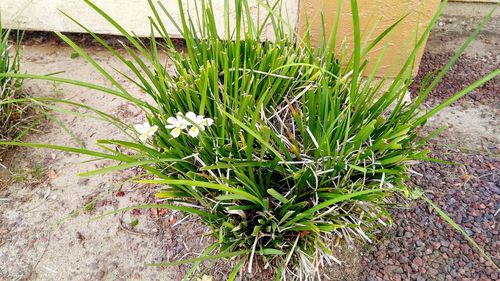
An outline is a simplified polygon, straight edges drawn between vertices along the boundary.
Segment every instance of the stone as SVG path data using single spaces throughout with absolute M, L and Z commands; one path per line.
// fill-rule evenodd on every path
M 434 249 L 436 250 L 440 248 L 441 246 L 442 245 L 438 242 L 431 242 L 431 244 L 433 248 Z

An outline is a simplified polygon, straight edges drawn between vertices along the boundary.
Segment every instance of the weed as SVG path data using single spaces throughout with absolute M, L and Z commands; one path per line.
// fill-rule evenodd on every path
M 92 201 L 84 205 L 84 210 L 88 212 L 92 212 L 95 208 L 95 201 Z
M 16 183 L 22 183 L 30 186 L 34 186 L 41 183 L 45 182 L 48 178 L 47 174 L 48 170 L 44 166 L 34 165 L 36 166 L 23 169 L 18 169 L 10 174 L 9 178 L 11 182 Z
M 131 227 L 135 227 L 139 224 L 139 220 L 137 219 L 135 219 L 131 221 L 130 224 Z
M 0 141 L 18 141 L 32 129 L 36 126 L 37 116 L 36 118 L 35 110 L 32 104 L 28 102 L 20 102 L 27 98 L 28 91 L 22 88 L 23 78 L 7 77 L 0 77 Z M 20 46 L 17 44 L 10 44 L 9 38 L 11 34 L 10 30 L 4 31 L 0 25 L 1 34 L 0 35 L 0 74 L 18 74 L 20 70 Z M 0 148 L 0 159 L 6 148 L 4 146 Z M 17 34 L 17 41 L 20 42 L 21 38 L 21 34 Z

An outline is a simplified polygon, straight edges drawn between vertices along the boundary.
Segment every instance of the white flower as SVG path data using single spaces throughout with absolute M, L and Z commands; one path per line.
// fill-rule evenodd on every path
M 145 122 L 144 124 L 138 124 L 134 125 L 135 130 L 140 134 L 139 138 L 142 142 L 146 142 L 149 138 L 153 136 L 158 129 L 158 126 L 154 125 L 155 126 L 150 126 L 149 122 Z
M 201 115 L 197 115 L 193 112 L 188 112 L 184 115 L 179 112 L 176 118 L 172 117 L 168 118 L 167 121 L 169 123 L 165 128 L 172 129 L 171 134 L 176 139 L 180 134 L 182 130 L 187 129 L 187 133 L 193 138 L 198 136 L 201 130 L 205 130 L 205 128 L 210 126 L 214 123 L 213 119 L 209 118 L 205 118 Z
M 196 123 L 197 117 L 195 113 L 193 112 L 188 112 L 185 114 L 185 118 L 189 125 L 192 125 Z
M 193 137 L 197 137 L 200 132 L 200 128 L 203 132 L 205 129 L 205 127 L 209 127 L 210 126 L 214 123 L 212 118 L 205 118 L 201 115 L 197 115 L 192 112 L 188 112 L 187 114 L 186 112 L 186 116 L 192 123 L 192 127 L 189 129 L 188 134 Z
M 179 112 L 176 117 L 170 117 L 167 119 L 167 123 L 169 123 L 165 126 L 167 129 L 171 129 L 171 135 L 175 138 L 176 138 L 180 135 L 181 131 L 187 128 L 187 126 L 191 123 L 184 118 L 183 114 Z

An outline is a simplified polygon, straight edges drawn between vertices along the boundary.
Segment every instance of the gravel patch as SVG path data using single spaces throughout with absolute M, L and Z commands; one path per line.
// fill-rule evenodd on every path
M 407 205 L 403 204 L 390 210 L 395 223 L 381 236 L 379 241 L 372 245 L 362 253 L 362 263 L 365 270 L 359 280 L 499 280 L 500 274 L 461 234 L 446 223 L 426 202 L 419 200 Z M 500 202 L 500 159 L 494 150 L 478 148 L 477 153 L 466 153 L 462 148 L 464 142 L 468 142 L 467 138 L 461 139 L 453 125 L 456 125 L 456 117 L 445 134 L 433 141 L 431 157 L 453 162 L 455 165 L 432 163 L 420 163 L 412 168 L 422 176 L 412 176 L 412 183 L 421 187 L 436 204 L 456 222 L 488 253 L 492 256 L 497 265 L 500 261 L 499 218 Z M 426 105 L 435 106 L 449 97 L 500 66 L 496 56 L 479 55 L 474 57 L 463 55 L 427 99 Z M 451 113 L 459 113 L 481 108 L 495 115 L 499 108 L 500 78 L 497 77 L 459 100 L 448 109 Z M 434 53 L 426 52 L 423 57 L 419 72 L 410 90 L 414 99 L 426 74 L 442 69 L 454 53 Z M 472 131 L 480 122 L 479 117 L 467 131 Z M 483 132 L 476 137 L 484 137 L 487 135 Z M 498 145 L 497 141 L 492 140 L 493 145 Z M 487 128 L 495 128 L 491 124 Z
M 372 247 L 363 259 L 363 264 L 366 269 L 366 280 L 498 280 L 499 272 L 488 262 L 466 241 L 464 237 L 450 226 L 433 210 L 424 201 L 416 201 L 407 208 L 395 208 L 390 211 L 394 220 L 394 226 L 388 229 L 381 241 Z M 500 259 L 499 220 L 497 212 L 500 207 L 500 160 L 489 156 L 475 155 L 444 149 L 435 149 L 431 156 L 456 163 L 456 166 L 436 163 L 420 163 L 413 170 L 423 175 L 412 177 L 413 183 L 425 189 L 433 201 L 468 233 L 482 247 L 492 255 L 497 265 Z
M 425 103 L 430 106 L 434 106 L 491 72 L 499 68 L 500 66 L 497 56 L 491 55 L 478 55 L 475 57 L 464 55 L 459 58 L 456 64 L 444 77 L 438 87 L 432 91 Z M 495 104 L 499 108 L 500 100 L 498 93 L 500 92 L 500 77 L 496 77 L 466 96 L 457 101 L 454 105 L 460 105 L 464 106 L 468 103 L 475 105 L 488 105 Z M 427 74 L 441 70 L 446 65 L 453 55 L 451 52 L 434 54 L 426 51 L 423 56 L 419 71 L 410 89 L 413 98 L 415 98 Z

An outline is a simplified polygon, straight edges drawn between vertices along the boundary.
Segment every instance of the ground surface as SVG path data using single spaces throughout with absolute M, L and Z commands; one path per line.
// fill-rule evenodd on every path
M 428 124 L 436 129 L 441 124 L 447 124 L 450 128 L 431 143 L 432 157 L 456 163 L 456 166 L 433 163 L 422 163 L 413 168 L 420 176 L 412 176 L 412 182 L 426 190 L 432 200 L 458 223 L 488 252 L 493 256 L 496 263 L 500 262 L 499 222 L 500 197 L 500 77 L 497 77 L 442 112 Z M 368 249 L 362 263 L 366 270 L 359 279 L 365 280 L 499 280 L 500 273 L 484 260 L 458 232 L 453 230 L 425 202 L 416 202 L 408 208 L 394 208 L 391 212 L 396 223 L 387 231 L 381 241 Z M 489 8 L 470 4 L 465 8 L 454 3 L 431 35 L 415 82 L 411 89 L 414 98 L 424 77 L 429 72 L 438 70 L 446 64 L 456 50 L 465 40 L 471 30 Z M 430 108 L 488 73 L 500 67 L 498 27 L 499 18 L 497 15 L 446 76 L 441 84 L 432 93 L 426 103 Z M 463 9 L 469 9 L 470 13 L 463 13 Z
M 97 214 L 132 204 L 153 203 L 155 187 L 122 182 L 139 171 L 128 171 L 110 176 L 80 178 L 75 174 L 102 166 L 92 162 L 83 162 L 89 158 L 68 153 L 26 149 L 17 149 L 1 163 L 8 169 L 0 169 L 0 226 L 0 280 L 179 280 L 186 268 L 182 267 L 165 268 L 145 267 L 144 263 L 193 257 L 209 242 L 208 231 L 199 225 L 194 218 L 184 218 L 178 213 L 155 211 L 139 211 L 106 217 L 96 221 L 88 221 Z M 466 229 L 473 238 L 499 261 L 498 211 L 500 207 L 500 154 L 498 80 L 486 84 L 474 94 L 442 112 L 431 124 L 435 127 L 446 123 L 451 128 L 431 145 L 435 157 L 453 161 L 458 165 L 420 164 L 414 170 L 423 176 L 414 176 L 413 181 L 428 191 L 432 199 Z M 459 234 L 446 224 L 424 202 L 417 202 L 409 209 L 391 209 L 395 223 L 375 245 L 339 249 L 338 257 L 345 262 L 343 267 L 331 268 L 330 280 L 496 280 L 499 276 Z M 64 70 L 64 76 L 102 84 L 107 83 L 81 58 L 71 59 L 71 49 L 49 42 L 39 44 L 33 39 L 24 49 L 23 68 L 30 72 L 44 74 Z M 58 114 L 59 118 L 74 132 L 74 137 L 52 122 L 31 135 L 27 141 L 76 146 L 79 139 L 89 148 L 95 148 L 95 140 L 120 135 L 116 130 L 100 121 Z M 28 85 L 36 95 L 65 97 L 94 106 L 121 118 L 124 122 L 137 123 L 142 121 L 138 111 L 116 98 L 92 91 L 54 84 L 28 81 Z M 498 58 L 483 54 L 468 54 L 430 97 L 428 104 L 433 105 L 489 69 L 498 68 Z M 426 52 L 415 90 L 424 72 L 441 67 L 449 55 L 448 51 Z M 100 49 L 92 47 L 89 51 L 105 68 L 120 67 L 116 60 Z M 208 272 L 217 280 L 223 280 L 231 264 L 220 262 Z M 257 274 L 253 280 L 266 280 L 265 276 Z M 96 204 L 87 208 L 83 207 L 94 199 Z M 130 223 L 135 220 L 139 222 L 134 228 Z

